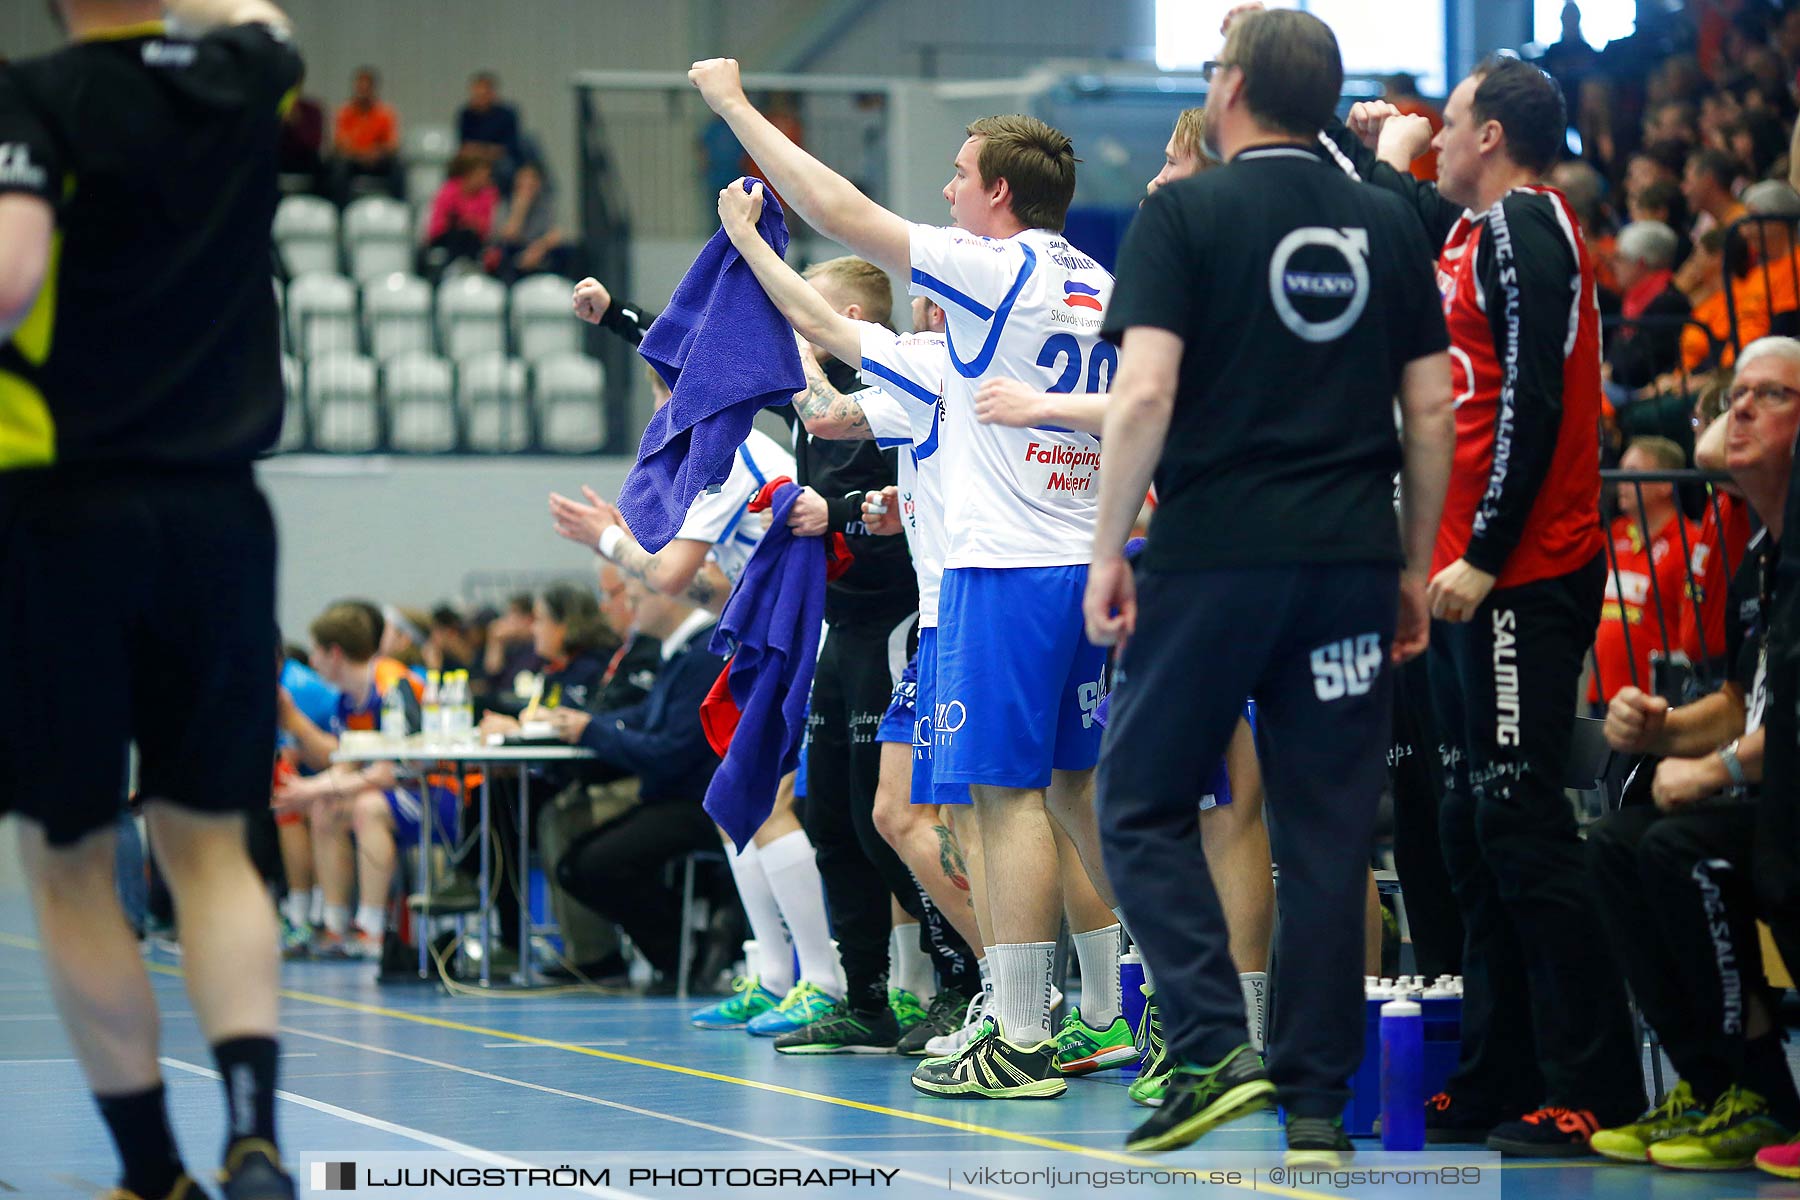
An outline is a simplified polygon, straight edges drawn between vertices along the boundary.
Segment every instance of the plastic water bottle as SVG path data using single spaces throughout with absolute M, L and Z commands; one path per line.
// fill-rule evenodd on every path
M 458 727 L 460 712 L 457 696 L 459 681 L 457 671 L 446 672 L 441 682 L 439 694 L 440 726 L 444 744 L 451 746 L 458 744 L 460 736 Z
M 1121 955 L 1119 969 L 1121 1011 L 1124 1018 L 1135 1039 L 1143 1025 L 1147 999 L 1142 989 L 1145 979 L 1144 967 L 1142 957 L 1134 950 Z M 1135 1074 L 1141 1065 L 1141 1061 L 1134 1061 L 1125 1067 L 1126 1074 Z M 1138 1048 L 1141 1054 L 1145 1049 L 1141 1044 Z
M 1424 1147 L 1423 1042 L 1423 1021 L 1420 1003 L 1407 999 L 1394 999 L 1383 1004 L 1380 1011 L 1381 1072 L 1381 1124 L 1383 1149 L 1387 1151 L 1417 1151 Z
M 422 731 L 426 746 L 438 746 L 444 742 L 444 725 L 441 698 L 442 677 L 439 670 L 428 671 L 422 704 Z
M 396 687 L 390 690 L 383 696 L 380 723 L 381 734 L 386 739 L 396 741 L 405 739 L 408 732 L 404 702 Z
M 467 744 L 471 740 L 473 732 L 473 708 L 468 671 L 456 671 L 454 675 L 454 700 L 448 732 L 452 741 L 459 745 Z

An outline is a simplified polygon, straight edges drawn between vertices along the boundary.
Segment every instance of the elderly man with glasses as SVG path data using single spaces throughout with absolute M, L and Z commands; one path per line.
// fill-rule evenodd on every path
M 1744 349 L 1728 407 L 1702 437 L 1699 455 L 1705 462 L 1721 451 L 1734 482 L 1763 523 L 1732 583 L 1727 631 L 1729 678 L 1719 692 L 1678 708 L 1629 686 L 1612 698 L 1604 731 L 1614 750 L 1661 758 L 1638 772 L 1650 780 L 1648 804 L 1628 804 L 1592 830 L 1586 843 L 1605 928 L 1636 998 L 1681 1077 L 1674 1089 L 1636 1122 L 1594 1133 L 1590 1146 L 1605 1157 L 1681 1170 L 1727 1170 L 1750 1166 L 1759 1149 L 1789 1142 L 1800 1129 L 1800 1100 L 1783 1050 L 1774 999 L 1762 971 L 1751 857 L 1764 764 L 1764 715 L 1768 705 L 1768 623 L 1800 411 L 1800 340 L 1770 336 Z

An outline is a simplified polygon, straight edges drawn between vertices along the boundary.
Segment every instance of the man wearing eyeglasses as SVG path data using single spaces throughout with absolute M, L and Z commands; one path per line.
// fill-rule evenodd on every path
M 1769 614 L 1800 415 L 1800 341 L 1770 336 L 1744 349 L 1727 410 L 1703 436 L 1697 457 L 1721 450 L 1726 470 L 1764 524 L 1732 582 L 1726 636 L 1731 676 L 1719 692 L 1673 710 L 1665 699 L 1626 686 L 1610 702 L 1605 727 L 1607 741 L 1619 752 L 1658 756 L 1651 789 L 1654 806 L 1628 805 L 1591 830 L 1587 845 L 1606 931 L 1640 1006 L 1681 1078 L 1662 1102 L 1634 1122 L 1593 1134 L 1593 1149 L 1610 1158 L 1693 1171 L 1748 1167 L 1760 1150 L 1788 1142 L 1800 1128 L 1800 1101 L 1781 1041 L 1773 995 L 1764 982 L 1752 872 L 1762 794 L 1769 690 Z
M 1102 332 L 1123 345 L 1101 441 L 1100 504 L 1083 610 L 1092 641 L 1122 646 L 1099 779 L 1106 866 L 1156 989 L 1171 1072 L 1156 1112 L 1127 1138 L 1132 1151 L 1176 1149 L 1275 1098 L 1285 1107 L 1289 1165 L 1337 1165 L 1350 1147 L 1340 1124 L 1350 1075 L 1361 1057 L 1362 912 L 1370 842 L 1386 770 L 1393 665 L 1422 652 L 1429 627 L 1424 587 L 1454 440 L 1446 334 L 1429 270 L 1430 248 L 1403 204 L 1347 178 L 1317 142 L 1342 87 L 1341 51 L 1329 28 L 1308 13 L 1273 9 L 1233 21 L 1208 97 L 1204 138 L 1226 165 L 1157 189 L 1127 235 Z M 1247 695 L 1257 702 L 1271 840 L 1281 865 L 1280 992 L 1266 1070 L 1248 1041 L 1244 999 L 1194 811 L 1197 779 L 1223 756 Z M 1121 552 L 1153 473 L 1160 503 L 1147 548 L 1135 574 Z M 1394 520 L 1393 477 L 1402 473 L 1402 523 Z M 1404 417 L 1396 437 L 1394 397 Z
M 1465 928 L 1465 994 L 1460 1065 L 1426 1114 L 1429 1141 L 1484 1141 L 1491 1150 L 1531 1157 L 1586 1156 L 1593 1130 L 1631 1119 L 1644 1105 L 1642 1074 L 1623 987 L 1597 925 L 1585 884 L 1582 846 L 1562 786 L 1574 725 L 1577 683 L 1596 632 L 1606 572 L 1599 508 L 1600 346 L 1595 271 L 1568 199 L 1539 181 L 1561 155 L 1566 106 L 1554 79 L 1517 58 L 1495 57 L 1453 90 L 1440 133 L 1382 103 L 1359 105 L 1329 135 L 1365 178 L 1403 196 L 1438 246 L 1437 279 L 1450 332 L 1457 406 L 1457 453 L 1433 565 L 1430 676 L 1450 761 L 1439 830 Z M 1429 140 L 1440 156 L 1435 187 L 1402 172 Z

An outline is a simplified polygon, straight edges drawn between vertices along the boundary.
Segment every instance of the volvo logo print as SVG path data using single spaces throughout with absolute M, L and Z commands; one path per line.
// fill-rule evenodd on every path
M 1307 342 L 1320 343 L 1335 340 L 1351 328 L 1362 314 L 1369 300 L 1370 282 L 1368 270 L 1369 238 L 1366 230 L 1305 227 L 1292 231 L 1278 244 L 1270 262 L 1269 285 L 1274 306 L 1285 327 Z M 1301 311 L 1296 302 L 1305 301 L 1315 312 L 1336 302 L 1344 306 L 1336 314 L 1316 320 Z M 1332 253 L 1309 255 L 1306 269 L 1291 264 L 1300 251 L 1315 247 Z

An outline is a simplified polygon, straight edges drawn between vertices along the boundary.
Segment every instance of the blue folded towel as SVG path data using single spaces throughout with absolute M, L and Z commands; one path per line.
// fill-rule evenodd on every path
M 771 526 L 746 564 L 712 636 L 712 652 L 731 655 L 727 679 L 731 698 L 740 712 L 736 730 L 706 793 L 704 808 L 741 850 L 769 816 L 781 776 L 795 769 L 805 731 L 809 696 L 818 656 L 824 610 L 827 561 L 825 538 L 794 536 L 787 526 L 788 514 L 801 489 L 789 482 L 774 490 Z
M 715 232 L 676 289 L 670 304 L 647 331 L 639 351 L 670 387 L 674 396 L 653 415 L 641 439 L 637 460 L 621 490 L 618 506 L 638 543 L 653 554 L 674 538 L 695 498 L 706 488 L 725 482 L 734 457 L 760 409 L 789 402 L 806 385 L 791 329 L 724 232 Z M 781 255 L 790 240 L 778 200 L 766 189 L 757 231 Z

